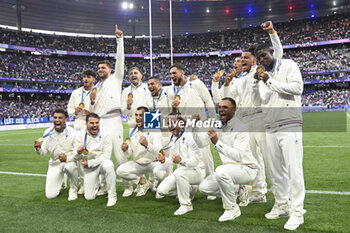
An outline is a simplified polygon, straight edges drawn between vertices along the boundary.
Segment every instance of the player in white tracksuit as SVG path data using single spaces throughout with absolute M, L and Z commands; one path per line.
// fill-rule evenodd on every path
M 272 52 L 266 43 L 256 47 L 256 55 L 259 62 L 264 66 L 266 71 L 260 74 L 256 73 L 254 83 L 253 100 L 266 106 L 264 119 L 266 131 L 268 147 L 268 152 L 266 158 L 267 167 L 271 175 L 270 180 L 272 189 L 275 199 L 275 204 L 271 211 L 264 216 L 269 219 L 275 219 L 291 214 L 284 228 L 290 230 L 296 230 L 304 221 L 303 216 L 306 212 L 303 207 L 305 195 L 305 190 L 302 163 L 303 157 L 302 134 L 302 125 L 301 96 L 303 89 L 303 83 L 301 74 L 297 64 L 293 61 L 288 59 L 276 59 L 272 56 Z
M 225 97 L 223 88 L 222 86 L 219 90 L 219 85 L 220 75 L 221 74 L 217 73 L 215 75 L 214 73 L 213 80 L 211 86 L 211 90 L 213 98 L 214 103 L 217 104 Z M 225 79 L 224 86 L 229 86 L 234 84 L 234 82 L 240 78 L 242 73 L 242 67 L 241 58 L 240 56 L 235 58 L 234 63 L 235 75 L 226 75 Z M 235 101 L 238 101 L 236 98 Z
M 198 128 L 194 129 L 193 137 L 198 145 L 201 147 L 213 143 L 215 148 L 219 153 L 219 155 L 223 164 L 217 167 L 214 174 L 209 176 L 200 184 L 199 189 L 201 193 L 208 195 L 221 196 L 225 213 L 218 219 L 221 221 L 233 220 L 241 214 L 239 207 L 236 203 L 237 193 L 236 187 L 252 182 L 255 178 L 258 172 L 258 168 L 256 160 L 252 154 L 249 144 L 249 140 L 250 140 L 247 126 L 236 117 L 234 117 L 236 109 L 236 104 L 234 100 L 230 98 L 224 98 L 219 104 L 219 113 L 222 124 L 221 128 L 212 129 L 207 132 L 203 132 Z M 200 120 L 198 116 L 194 116 L 195 120 Z
M 128 160 L 124 156 L 121 150 L 121 146 L 123 139 L 123 130 L 121 118 L 120 116 L 122 83 L 124 74 L 124 55 L 123 32 L 119 30 L 116 25 L 117 51 L 115 73 L 111 74 L 112 68 L 109 62 L 107 61 L 100 62 L 98 66 L 98 73 L 101 79 L 93 88 L 97 88 L 97 92 L 92 91 L 90 95 L 91 104 L 90 111 L 100 115 L 100 124 L 101 132 L 108 134 L 112 137 L 113 151 L 118 165 L 125 163 Z
M 201 117 L 201 119 L 207 119 L 206 108 L 207 108 L 209 113 L 209 117 L 215 119 L 216 115 L 215 108 L 213 101 L 207 87 L 205 85 L 201 80 L 197 79 L 193 81 L 189 81 L 189 79 L 185 77 L 184 72 L 184 67 L 180 64 L 175 64 L 170 67 L 170 75 L 172 79 L 172 86 L 169 90 L 169 94 L 171 102 L 172 111 L 181 113 L 183 117 L 191 119 L 193 114 L 199 114 Z M 206 177 L 214 172 L 214 167 L 213 158 L 210 150 L 210 146 L 207 146 L 200 149 L 202 159 L 205 165 L 206 171 Z M 176 96 L 180 96 L 180 100 L 177 100 Z
M 151 94 L 148 89 L 147 84 L 142 82 L 142 75 L 140 71 L 137 67 L 132 67 L 129 72 L 129 77 L 131 84 L 123 90 L 122 94 L 121 103 L 121 111 L 124 116 L 128 115 L 128 121 L 127 123 L 129 127 L 129 133 L 136 126 L 135 113 L 136 109 L 141 106 L 148 106 L 151 101 Z
M 181 117 L 172 115 L 169 118 L 168 125 L 172 136 L 166 148 L 169 149 L 169 155 L 167 158 L 159 153 L 158 160 L 162 163 L 173 165 L 174 164 L 178 166 L 175 171 L 161 182 L 157 189 L 157 195 L 164 196 L 173 196 L 177 195 L 180 205 L 179 209 L 174 212 L 174 215 L 181 215 L 193 210 L 191 199 L 194 199 L 195 189 L 193 189 L 193 185 L 199 185 L 205 177 L 205 171 L 204 164 L 200 157 L 199 149 L 192 136 L 192 132 L 187 132 L 184 126 L 185 122 Z
M 67 174 L 70 184 L 68 200 L 73 200 L 77 199 L 77 189 L 78 175 L 76 163 L 73 154 L 72 155 L 74 139 L 76 135 L 76 131 L 72 128 L 66 125 L 68 114 L 64 109 L 55 109 L 53 112 L 53 127 L 46 129 L 42 138 L 35 141 L 34 146 L 37 153 L 42 156 L 50 154 L 49 167 L 47 172 L 45 190 L 45 194 L 48 199 L 56 198 L 59 195 L 64 177 L 64 174 Z
M 108 199 L 107 206 L 114 206 L 117 200 L 116 189 L 116 177 L 113 163 L 110 158 L 112 151 L 112 142 L 111 137 L 107 134 L 100 132 L 100 119 L 98 115 L 94 113 L 87 114 L 86 130 L 79 132 L 74 142 L 74 157 L 84 166 L 84 195 L 86 200 L 92 200 L 96 198 L 99 186 L 99 175 L 103 174 L 105 176 L 108 194 Z
M 82 73 L 83 77 L 83 86 L 73 91 L 70 97 L 67 108 L 68 114 L 75 117 L 74 124 L 74 129 L 77 131 L 83 131 L 86 127 L 86 117 L 89 113 L 90 105 L 90 100 L 89 96 L 92 90 L 93 84 L 96 79 L 96 75 L 94 71 L 90 70 L 86 70 Z M 84 187 L 83 186 L 84 180 L 84 176 L 83 172 L 84 170 L 80 163 L 77 164 L 80 177 L 80 188 L 77 194 L 83 194 Z
M 144 196 L 151 186 L 151 182 L 140 176 L 141 176 L 147 173 L 153 173 L 155 179 L 159 183 L 166 177 L 167 173 L 165 170 L 166 166 L 157 161 L 158 154 L 162 147 L 160 139 L 159 141 L 160 132 L 156 132 L 143 129 L 143 113 L 148 111 L 147 107 L 139 106 L 135 112 L 136 126 L 132 130 L 129 136 L 129 142 L 124 142 L 122 145 L 122 150 L 129 155 L 133 154 L 133 160 L 125 163 L 117 168 L 117 175 L 123 179 L 125 184 L 125 190 L 123 194 L 124 198 L 133 194 L 133 184 L 138 184 L 139 186 L 136 196 Z
M 225 97 L 230 97 L 236 100 L 237 104 L 237 111 L 236 116 L 249 127 L 250 135 L 250 146 L 254 156 L 257 159 L 259 170 L 257 177 L 252 184 L 252 193 L 249 199 L 251 203 L 262 203 L 266 202 L 266 196 L 267 188 L 264 162 L 263 158 L 266 156 L 267 152 L 266 135 L 263 123 L 263 113 L 260 105 L 255 105 L 253 102 L 251 97 L 253 92 L 251 84 L 256 68 L 256 59 L 254 56 L 254 51 L 249 50 L 242 52 L 241 59 L 243 72 L 241 75 L 240 79 L 236 80 L 233 85 L 222 87 Z M 268 31 L 274 50 L 273 56 L 277 58 L 281 58 L 283 54 L 283 49 L 277 34 L 273 27 L 272 22 L 267 22 L 261 25 L 264 30 Z
M 150 92 L 152 97 L 152 101 L 150 102 L 148 107 L 150 110 L 155 112 L 158 111 L 161 113 L 161 122 L 167 119 L 167 117 L 171 111 L 170 103 L 171 104 L 169 93 L 168 95 L 170 86 L 166 87 L 163 87 L 158 77 L 150 77 L 147 82 L 148 88 Z M 169 141 L 171 135 L 168 129 L 162 127 L 160 132 L 162 148 L 166 147 L 166 146 Z M 172 171 L 172 167 L 164 165 L 165 167 L 161 167 L 161 172 L 166 173 L 165 176 L 168 176 Z M 155 191 L 159 183 L 158 180 L 160 179 L 155 179 L 152 186 L 152 190 Z M 169 150 L 165 150 L 164 153 L 167 154 Z M 160 167 L 156 168 L 160 170 Z

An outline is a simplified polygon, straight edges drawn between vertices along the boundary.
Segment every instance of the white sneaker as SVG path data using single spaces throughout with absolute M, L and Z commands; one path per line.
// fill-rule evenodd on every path
M 239 197 L 240 203 L 239 201 L 239 206 L 247 206 L 249 203 L 249 192 L 248 188 L 244 185 L 243 185 L 239 187 Z
M 139 189 L 136 195 L 137 197 L 144 196 L 147 192 L 148 190 L 151 186 L 151 182 L 147 181 L 145 184 L 141 185 L 139 185 Z
M 191 206 L 184 205 L 180 205 L 179 209 L 174 212 L 174 215 L 182 215 L 193 210 L 193 207 Z
M 124 191 L 122 195 L 124 197 L 128 197 L 132 195 L 133 193 L 133 188 L 131 185 L 130 187 L 126 187 L 125 186 Z
M 292 214 L 289 218 L 285 225 L 284 224 L 284 229 L 289 230 L 296 230 L 300 225 L 304 223 L 304 219 L 303 216 L 296 216 Z
M 238 205 L 236 205 L 232 208 L 234 209 L 227 210 L 226 209 L 221 217 L 220 215 L 219 221 L 222 222 L 226 221 L 233 220 L 241 215 L 241 213 L 240 209 Z
M 106 186 L 102 186 L 102 188 L 101 186 L 97 193 L 97 196 L 101 196 L 107 194 L 107 187 Z
M 79 189 L 78 194 L 80 195 L 84 194 L 84 187 L 82 184 Z
M 214 196 L 207 196 L 207 200 L 210 200 L 211 201 L 216 199 L 218 197 Z
M 253 194 L 249 199 L 249 203 L 265 203 L 267 202 L 266 197 L 266 195 L 265 194 L 257 193 L 255 194 Z
M 77 191 L 78 190 L 70 188 L 69 190 L 68 201 L 76 200 L 78 198 Z
M 265 217 L 268 219 L 277 219 L 283 217 L 288 217 L 289 215 L 289 207 L 288 205 L 280 206 L 279 207 L 277 203 L 275 203 L 272 209 L 269 213 L 265 214 Z
M 109 194 L 108 197 L 107 207 L 110 207 L 115 205 L 117 201 L 116 193 L 112 193 L 114 194 Z
M 157 191 L 156 194 L 155 198 L 157 199 L 161 199 L 165 197 L 161 195 L 160 195 Z

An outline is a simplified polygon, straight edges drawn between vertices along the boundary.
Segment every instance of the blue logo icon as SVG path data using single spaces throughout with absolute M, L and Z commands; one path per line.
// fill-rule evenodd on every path
M 157 112 L 144 112 L 144 116 L 143 120 L 144 120 L 143 124 L 143 128 L 148 129 L 160 129 L 161 127 L 161 114 L 158 109 Z

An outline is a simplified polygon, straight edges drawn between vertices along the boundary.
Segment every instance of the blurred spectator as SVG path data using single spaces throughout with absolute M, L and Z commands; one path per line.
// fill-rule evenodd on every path
M 47 117 L 51 116 L 52 111 L 57 108 L 66 108 L 67 105 L 67 101 L 42 100 L 32 100 L 28 102 L 22 102 L 11 100 L 1 101 L 0 110 L 0 118 L 26 118 L 43 117 Z
M 350 90 L 346 89 L 329 89 L 325 90 L 318 90 L 312 93 L 307 94 L 303 94 L 302 99 L 302 106 L 324 106 L 328 105 L 332 106 L 343 105 L 350 105 Z
M 257 41 L 270 41 L 267 34 L 259 26 L 247 28 L 189 35 L 180 35 L 174 37 L 174 53 L 189 52 L 200 52 L 219 51 L 246 48 Z M 281 23 L 276 23 L 275 27 L 283 44 L 293 44 L 349 38 L 350 26 L 350 18 L 343 15 L 330 15 L 332 16 L 314 18 Z M 0 29 L 0 43 L 32 47 L 43 49 L 54 49 L 72 51 L 79 51 L 99 53 L 114 53 L 116 44 L 114 38 L 98 38 L 76 37 L 50 35 L 26 32 L 17 33 L 16 31 Z M 149 44 L 148 39 L 125 39 L 125 53 L 148 54 Z M 169 38 L 153 39 L 153 53 L 169 53 Z

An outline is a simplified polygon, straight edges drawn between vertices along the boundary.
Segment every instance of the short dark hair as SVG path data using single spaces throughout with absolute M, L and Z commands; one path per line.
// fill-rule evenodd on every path
M 88 122 L 89 118 L 93 118 L 100 119 L 99 115 L 95 113 L 89 113 L 86 117 L 86 122 Z
M 269 50 L 269 51 L 271 50 L 269 44 L 263 43 L 258 44 L 255 48 L 254 54 L 255 53 L 256 55 L 258 51 L 263 50 Z
M 136 110 L 144 110 L 144 112 L 148 112 L 149 110 L 147 107 L 143 106 L 139 106 L 139 108 L 138 106 Z
M 54 116 L 55 113 L 60 113 L 64 114 L 67 119 L 68 117 L 68 113 L 65 109 L 61 108 L 57 108 L 53 110 L 55 111 L 52 112 L 52 116 Z
M 248 48 L 243 50 L 243 52 L 250 52 L 254 57 L 255 55 L 255 51 L 256 47 L 257 46 L 253 45 Z
M 82 75 L 84 76 L 82 77 L 87 76 L 91 76 L 95 78 L 96 78 L 96 74 L 93 70 L 89 69 L 88 69 L 84 71 L 83 71 Z
M 142 75 L 142 73 L 138 67 L 133 67 L 129 69 L 129 73 L 130 72 L 133 70 L 138 70 Z
M 170 71 L 172 68 L 176 68 L 180 70 L 184 71 L 184 66 L 182 64 L 176 63 L 172 65 L 169 69 Z
M 155 81 L 160 82 L 160 78 L 156 76 L 152 76 L 148 78 L 147 81 L 147 82 L 152 79 L 157 80 Z
M 231 102 L 231 103 L 234 107 L 235 109 L 236 107 L 236 101 L 233 99 L 229 97 L 226 97 L 221 100 L 222 101 L 227 100 Z
M 111 61 L 105 60 L 98 62 L 98 65 L 105 64 L 111 69 L 112 69 L 112 64 L 109 62 Z

